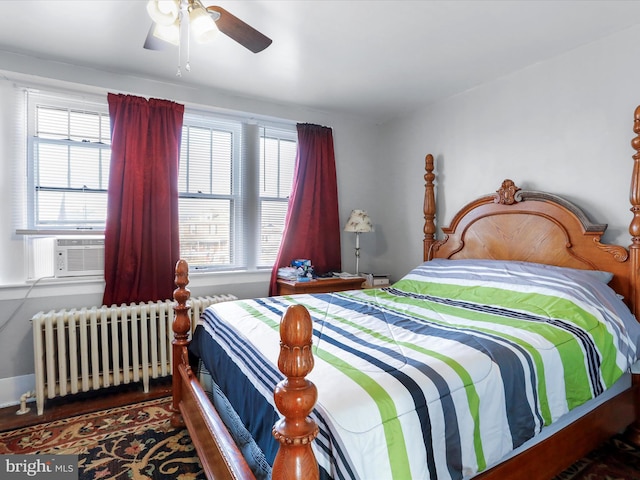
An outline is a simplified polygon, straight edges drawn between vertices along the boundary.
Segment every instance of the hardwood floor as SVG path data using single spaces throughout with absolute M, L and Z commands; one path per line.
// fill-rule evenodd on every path
M 171 376 L 169 378 L 152 381 L 148 393 L 144 392 L 141 384 L 133 384 L 53 399 L 46 402 L 43 415 L 38 416 L 35 402 L 26 403 L 31 411 L 21 415 L 16 414 L 20 405 L 12 406 L 0 409 L 0 431 L 4 431 L 24 427 L 109 408 L 136 403 L 142 401 L 171 395 Z

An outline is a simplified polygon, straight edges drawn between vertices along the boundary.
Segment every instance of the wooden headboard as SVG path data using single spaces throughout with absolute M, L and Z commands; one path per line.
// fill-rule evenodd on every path
M 624 298 L 637 319 L 640 313 L 640 288 L 638 284 L 640 261 L 640 106 L 635 110 L 634 125 L 635 137 L 631 143 L 635 150 L 630 197 L 633 215 L 630 223 L 631 245 L 627 247 L 602 243 L 601 238 L 607 228 L 606 224 L 592 223 L 582 209 L 558 195 L 542 192 L 522 190 L 509 179 L 505 180 L 495 194 L 484 196 L 468 204 L 458 212 L 449 225 L 442 228 L 444 239 L 436 240 L 434 180 L 434 160 L 432 155 L 427 155 L 426 162 L 424 212 L 424 261 L 436 258 L 456 259 L 473 258 L 526 261 L 581 269 L 609 271 L 615 275 L 609 285 Z

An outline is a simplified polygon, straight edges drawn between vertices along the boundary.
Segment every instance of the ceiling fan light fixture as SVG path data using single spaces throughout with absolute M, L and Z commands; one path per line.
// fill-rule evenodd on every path
M 195 4 L 189 7 L 189 27 L 197 43 L 206 43 L 212 40 L 217 34 L 219 30 L 212 16 L 200 5 Z
M 153 31 L 153 35 L 158 38 L 171 44 L 178 46 L 180 43 L 180 26 L 179 19 L 176 19 L 171 25 L 156 24 Z
M 150 0 L 147 4 L 147 11 L 152 20 L 158 25 L 169 26 L 176 22 L 179 16 L 180 10 L 180 0 Z

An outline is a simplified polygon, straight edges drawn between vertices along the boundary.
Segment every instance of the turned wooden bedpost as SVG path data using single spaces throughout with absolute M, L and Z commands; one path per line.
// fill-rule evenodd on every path
M 308 417 L 317 401 L 317 390 L 314 384 L 304 377 L 313 369 L 312 340 L 313 325 L 308 311 L 302 305 L 293 305 L 288 308 L 283 317 L 280 326 L 280 352 L 278 360 L 278 368 L 287 377 L 277 385 L 274 391 L 274 396 L 276 407 L 284 417 L 273 426 L 273 436 L 281 443 L 273 464 L 272 477 L 279 480 L 314 480 L 319 478 L 319 471 L 316 459 L 310 444 L 318 435 L 318 425 Z
M 425 158 L 425 193 L 423 207 L 425 223 L 424 225 L 423 260 L 430 260 L 432 256 L 432 251 L 435 241 L 436 226 L 434 222 L 436 210 L 434 183 L 435 178 L 434 169 L 434 157 L 429 153 Z
M 188 311 L 190 307 L 186 304 L 190 297 L 190 291 L 186 287 L 189 283 L 187 262 L 181 259 L 177 262 L 175 272 L 175 283 L 177 287 L 173 293 L 174 298 L 176 303 L 173 308 L 175 313 L 172 326 L 174 337 L 172 341 L 173 355 L 172 388 L 172 408 L 173 414 L 171 420 L 172 427 L 184 427 L 185 425 L 180 410 L 180 403 L 182 399 L 182 384 L 179 370 L 179 366 L 183 361 L 183 356 L 186 355 L 186 349 L 188 345 L 188 339 L 191 323 Z
M 637 319 L 640 314 L 640 199 L 640 105 L 635 109 L 634 116 L 634 125 L 633 130 L 636 135 L 631 142 L 632 147 L 636 152 L 633 156 L 634 163 L 633 168 L 630 191 L 630 202 L 632 206 L 633 218 L 629 227 L 632 243 L 629 248 L 631 267 L 631 296 L 630 307 Z M 625 437 L 636 445 L 640 445 L 640 373 L 634 373 L 632 381 L 636 388 L 636 421 L 625 431 Z
M 630 303 L 631 310 L 636 316 L 640 315 L 640 288 L 638 275 L 640 275 L 640 105 L 635 109 L 634 116 L 634 125 L 633 130 L 636 135 L 630 143 L 636 152 L 633 156 L 634 162 L 630 190 L 630 200 L 633 217 L 629 227 L 632 243 L 629 248 L 632 272 L 631 279 L 631 287 L 632 297 Z

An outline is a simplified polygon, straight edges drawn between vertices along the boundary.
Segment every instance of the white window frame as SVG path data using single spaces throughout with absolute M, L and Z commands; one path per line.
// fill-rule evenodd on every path
M 27 221 L 26 230 L 37 232 L 54 232 L 73 233 L 83 231 L 89 231 L 104 232 L 104 224 L 97 224 L 93 223 L 72 225 L 58 224 L 46 224 L 38 222 L 36 218 L 36 203 L 35 184 L 36 174 L 34 157 L 36 150 L 40 144 L 54 144 L 87 148 L 110 149 L 110 142 L 108 145 L 91 142 L 85 144 L 76 140 L 39 140 L 36 136 L 36 111 L 39 105 L 46 105 L 56 108 L 67 109 L 79 112 L 84 111 L 108 116 L 108 105 L 95 100 L 81 99 L 39 92 L 31 92 L 27 90 L 27 189 L 27 210 L 26 215 Z M 110 139 L 110 133 L 105 131 L 106 138 Z

